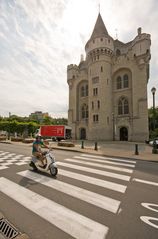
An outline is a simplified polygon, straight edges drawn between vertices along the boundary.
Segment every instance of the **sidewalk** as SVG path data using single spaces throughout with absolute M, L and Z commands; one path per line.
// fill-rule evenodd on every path
M 57 146 L 57 144 L 51 143 L 49 144 L 55 149 L 61 149 L 75 151 L 84 153 L 88 153 L 100 155 L 104 156 L 115 157 L 128 158 L 144 160 L 153 161 L 157 161 L 158 163 L 158 154 L 153 154 L 152 151 L 152 147 L 144 143 L 124 142 L 117 141 L 109 142 L 102 141 L 97 143 L 97 150 L 95 150 L 95 142 L 91 141 L 84 141 L 84 149 L 82 149 L 82 142 L 80 141 L 74 141 L 75 147 L 65 147 Z M 138 155 L 136 155 L 136 143 L 138 146 Z
M 58 144 L 59 143 L 50 141 L 49 144 L 53 149 L 57 149 L 85 153 L 98 154 L 96 155 L 113 157 L 128 158 L 137 159 L 150 161 L 154 161 L 158 162 L 158 154 L 153 154 L 152 151 L 152 147 L 147 144 L 143 143 L 132 142 L 112 141 L 103 141 L 97 142 L 97 150 L 95 150 L 95 146 L 96 146 L 94 141 L 89 141 L 87 140 L 83 141 L 77 140 L 79 141 L 70 141 L 75 145 L 74 147 L 58 146 Z M 29 144 L 17 142 L 7 141 L 8 142 L 1 141 L 1 143 L 7 143 L 21 145 L 26 145 L 31 147 L 33 145 L 29 143 Z M 138 156 L 136 153 L 136 143 L 138 146 Z M 81 147 L 83 146 L 84 148 Z

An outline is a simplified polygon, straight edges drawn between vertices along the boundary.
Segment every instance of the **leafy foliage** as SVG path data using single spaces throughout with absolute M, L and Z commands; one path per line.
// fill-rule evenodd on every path
M 41 126 L 39 125 L 52 125 L 50 124 L 57 125 L 55 124 L 62 125 L 67 125 L 67 121 L 68 122 L 66 118 L 52 118 L 48 116 L 43 119 L 42 123 L 39 123 L 37 120 L 33 120 L 28 117 L 21 117 L 14 115 L 9 116 L 11 117 L 1 117 L 0 115 L 0 131 L 6 131 L 10 134 L 12 134 L 16 133 L 19 135 L 27 136 L 30 135 L 34 134 L 36 130 L 37 129 Z

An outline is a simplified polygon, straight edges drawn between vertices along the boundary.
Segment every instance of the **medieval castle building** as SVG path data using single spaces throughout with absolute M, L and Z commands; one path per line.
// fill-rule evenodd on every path
M 147 92 L 147 85 L 149 77 L 150 46 L 151 44 L 150 35 L 142 32 L 141 28 L 138 28 L 137 36 L 131 41 L 127 43 L 123 43 L 117 39 L 115 40 L 109 35 L 99 12 L 99 14 L 94 29 L 90 38 L 85 46 L 86 58 L 84 60 L 82 55 L 79 65 L 71 64 L 67 66 L 67 80 L 69 87 L 69 100 L 68 123 L 72 128 L 72 137 L 76 139 L 103 140 L 112 140 L 141 141 L 143 142 L 149 138 L 148 121 Z

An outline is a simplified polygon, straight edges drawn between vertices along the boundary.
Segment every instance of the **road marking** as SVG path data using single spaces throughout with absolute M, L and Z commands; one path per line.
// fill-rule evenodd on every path
M 8 154 L 10 152 L 2 152 L 4 153 L 0 153 L 0 157 L 1 156 Z
M 17 162 L 17 160 L 15 159 L 10 159 L 5 161 L 12 163 Z
M 24 156 L 25 155 L 18 155 L 14 156 L 14 159 L 18 159 Z
M 158 229 L 158 225 L 151 222 L 152 221 L 157 221 L 158 223 L 158 218 L 146 216 L 141 216 L 140 219 L 147 224 L 157 229 Z M 150 220 L 151 220 L 151 221 L 150 222 Z
M 17 155 L 15 153 L 9 153 L 9 156 Z
M 136 161 L 132 160 L 128 160 L 117 158 L 106 157 L 93 155 L 85 154 L 81 154 L 82 156 L 96 158 L 102 159 L 106 159 L 114 161 L 117 161 L 131 163 L 136 164 Z
M 59 171 L 59 175 L 65 176 L 71 178 L 75 179 L 91 184 L 106 188 L 108 188 L 108 189 L 123 193 L 125 193 L 127 186 L 116 183 L 110 182 L 108 181 L 95 178 L 94 177 L 86 176 L 85 175 L 72 172 L 61 169 Z
M 19 166 L 22 165 L 26 165 L 28 163 L 26 162 L 18 162 L 16 163 L 14 164 Z
M 88 239 L 86 238 L 95 239 L 105 239 L 109 228 L 105 226 L 88 218 L 69 209 L 50 200 L 15 183 L 5 178 L 1 177 L 0 180 L 0 190 L 5 194 L 11 198 L 15 200 L 23 206 L 32 211 L 57 227 L 77 239 Z
M 23 157 L 24 160 L 29 160 L 33 157 L 27 156 Z
M 94 169 L 86 167 L 76 165 L 63 162 L 57 162 L 57 165 L 59 165 L 70 168 L 77 169 L 83 171 L 92 173 L 104 176 L 106 176 L 119 179 L 126 181 L 129 181 L 130 180 L 130 176 L 123 175 L 109 172 L 96 169 Z
M 150 181 L 143 180 L 135 178 L 134 178 L 131 180 L 138 182 L 147 184 L 155 186 L 158 186 L 158 183 Z
M 95 163 L 82 161 L 80 160 L 70 159 L 66 158 L 68 159 L 64 159 L 68 162 L 80 163 L 86 165 L 99 167 L 112 170 L 117 171 L 125 172 L 128 173 L 132 174 L 133 172 L 133 170 L 124 168 L 117 167 L 101 164 Z
M 158 212 L 158 209 L 153 208 L 151 207 L 157 207 L 158 208 L 158 204 L 148 203 L 141 203 L 142 206 L 146 208 L 155 212 Z
M 89 157 L 75 156 L 74 157 L 74 158 L 79 159 L 93 160 L 93 162 L 98 162 L 110 164 L 122 166 L 130 167 L 134 168 L 136 166 L 132 164 L 123 163 L 115 162 L 114 162 L 110 160 L 111 161 L 107 160 L 103 160 L 96 158 L 97 159 L 93 159 Z
M 5 162 L 5 161 L 1 163 L 1 166 L 7 166 L 12 164 L 12 161 L 11 163 L 9 162 Z
M 33 172 L 26 170 L 27 171 L 19 172 L 18 175 L 25 177 L 26 177 L 36 182 L 40 183 L 44 185 L 52 188 L 56 190 L 67 194 L 71 196 L 87 202 L 101 208 L 109 211 L 113 213 L 116 213 L 118 210 L 120 203 L 120 201 L 95 193 L 73 185 L 68 184 L 58 180 L 52 180 L 52 178 L 48 178 L 48 177 L 37 174 L 36 174 Z
M 0 166 L 0 170 L 7 169 L 9 167 L 5 166 Z

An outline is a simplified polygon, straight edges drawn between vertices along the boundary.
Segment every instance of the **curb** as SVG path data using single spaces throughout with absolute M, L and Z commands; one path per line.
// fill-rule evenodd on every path
M 86 147 L 84 152 L 84 150 L 76 149 L 68 148 L 64 148 L 54 147 L 52 146 L 53 149 L 58 150 L 62 150 L 75 152 L 82 153 L 87 153 L 93 155 L 95 154 L 101 156 L 105 157 L 109 157 L 116 158 L 116 157 L 120 159 L 122 158 L 123 159 L 128 159 L 137 160 L 152 162 L 157 162 L 158 164 L 158 160 L 150 159 L 150 160 L 138 158 L 134 158 L 123 156 L 111 155 L 105 154 L 101 152 L 98 152 L 98 150 L 94 150 L 93 148 L 93 152 L 87 151 L 86 152 Z
M 156 162 L 158 163 L 158 160 L 154 159 L 136 158 L 134 158 L 126 156 L 121 156 L 113 155 L 105 154 L 101 152 L 97 152 L 99 151 L 94 149 L 94 148 L 89 151 L 86 151 L 89 149 L 84 148 L 83 150 L 81 149 L 73 149 L 73 147 L 64 147 L 52 146 L 54 145 L 50 146 L 55 150 L 63 150 L 73 152 L 83 153 L 94 154 L 105 157 L 109 157 L 116 158 L 116 157 L 122 159 L 120 158 L 126 159 L 141 160 L 141 161 Z M 14 145 L 14 143 L 12 142 L 8 142 L 0 141 L 0 143 L 10 144 Z M 31 144 L 26 144 L 22 143 L 24 144 L 20 144 L 18 145 L 22 145 L 30 147 L 33 145 Z M 92 150 L 93 150 L 93 152 L 89 152 Z

